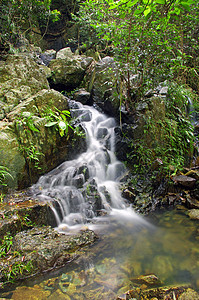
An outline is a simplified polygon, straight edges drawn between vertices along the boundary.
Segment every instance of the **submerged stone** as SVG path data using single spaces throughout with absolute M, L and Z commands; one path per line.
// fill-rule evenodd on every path
M 133 282 L 135 282 L 139 284 L 146 284 L 148 286 L 156 286 L 161 284 L 161 282 L 159 278 L 154 274 L 150 274 L 146 275 L 143 275 L 136 277 L 130 280 Z
M 30 300 L 38 299 L 42 300 L 46 299 L 50 296 L 50 292 L 49 291 L 45 291 L 40 287 L 37 285 L 36 285 L 32 287 L 17 287 L 15 291 L 13 292 L 12 297 L 13 300 L 19 300 L 23 299 Z
M 199 220 L 199 209 L 191 209 L 193 210 L 189 210 L 188 214 L 190 218 L 195 220 Z

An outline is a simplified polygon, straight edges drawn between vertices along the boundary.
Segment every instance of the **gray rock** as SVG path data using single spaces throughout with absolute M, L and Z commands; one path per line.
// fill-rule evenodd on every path
M 166 86 L 164 87 L 162 87 L 159 92 L 160 95 L 167 95 L 168 91 L 168 87 Z
M 56 55 L 56 59 L 68 59 L 70 57 L 71 59 L 74 55 L 71 50 L 70 47 L 65 47 L 67 48 L 64 48 L 58 51 Z
M 178 175 L 180 176 L 175 176 L 171 179 L 176 183 L 179 184 L 185 187 L 191 188 L 195 185 L 196 181 L 196 179 L 188 176 L 182 175 Z
M 90 93 L 88 92 L 84 89 L 80 89 L 79 91 L 75 93 L 75 97 L 76 101 L 77 101 L 83 104 L 87 104 L 89 101 L 90 97 Z
M 56 51 L 52 49 L 51 50 L 47 50 L 43 53 L 41 53 L 40 57 L 43 63 L 47 66 L 48 66 L 51 60 L 56 58 Z
M 93 61 L 94 63 L 94 59 L 91 57 L 85 57 L 87 58 L 83 58 L 81 62 L 81 67 L 86 70 L 91 64 Z
M 51 84 L 55 85 L 59 85 L 66 89 L 70 89 L 71 90 L 78 87 L 83 79 L 84 78 L 85 70 L 82 68 L 81 63 L 82 58 L 79 56 L 74 55 L 68 56 L 64 54 L 63 55 L 58 55 L 59 59 L 55 59 L 50 62 L 49 67 L 51 70 L 52 74 L 50 78 Z M 65 49 L 60 50 L 61 51 Z
M 93 231 L 87 230 L 81 232 L 73 236 L 59 233 L 53 229 L 47 226 L 43 226 L 19 233 L 14 237 L 13 246 L 13 251 L 17 251 L 26 256 L 31 261 L 37 271 L 41 272 L 47 270 L 56 266 L 57 267 L 63 265 L 68 261 L 69 261 L 76 256 L 75 252 L 83 246 L 91 244 L 95 241 L 97 237 Z
M 92 74 L 90 81 L 89 90 L 90 91 L 91 91 L 92 96 L 92 100 L 100 106 L 104 111 L 110 115 L 116 115 L 118 114 L 119 106 L 119 101 L 118 92 L 116 88 L 116 84 L 119 70 L 113 58 L 111 57 L 106 57 L 101 60 L 97 62 Z

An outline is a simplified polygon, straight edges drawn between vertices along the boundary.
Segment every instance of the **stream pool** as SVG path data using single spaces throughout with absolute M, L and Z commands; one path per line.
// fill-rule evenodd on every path
M 114 299 L 136 286 L 136 276 L 154 273 L 161 281 L 160 286 L 179 284 L 191 284 L 195 289 L 199 289 L 199 249 L 198 245 L 199 237 L 199 223 L 195 220 L 191 220 L 188 216 L 188 210 L 181 206 L 174 210 L 156 212 L 144 219 L 134 214 L 127 210 L 121 214 L 116 209 L 110 217 L 105 217 L 101 219 L 101 223 L 95 227 L 99 235 L 99 240 L 91 247 L 85 250 L 85 255 L 74 262 L 67 265 L 63 268 L 24 283 L 13 291 L 8 293 L 7 297 L 11 299 L 40 299 L 47 299 L 54 300 L 71 299 L 86 300 L 105 299 L 109 300 Z

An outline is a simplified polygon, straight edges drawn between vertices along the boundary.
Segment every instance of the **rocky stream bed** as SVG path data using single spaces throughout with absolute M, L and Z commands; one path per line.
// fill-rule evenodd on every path
M 33 199 L 24 192 L 19 192 L 7 197 L 7 203 L 1 204 L 1 221 L 0 232 L 1 238 L 5 237 L 10 231 L 13 236 L 12 247 L 5 257 L 1 257 L 1 299 L 108 299 L 165 299 L 178 299 L 182 300 L 199 299 L 197 292 L 199 285 L 198 277 L 199 273 L 198 258 L 198 226 L 199 208 L 188 209 L 183 205 L 177 205 L 175 210 L 165 210 L 149 214 L 146 218 L 128 215 L 121 216 L 117 214 L 107 221 L 105 216 L 100 229 L 96 229 L 97 233 L 83 226 L 81 232 L 71 235 L 59 233 L 48 225 L 53 225 L 53 215 L 48 203 L 42 203 Z M 18 265 L 22 268 L 14 269 Z M 26 268 L 30 263 L 30 269 Z M 10 274 L 9 279 L 6 274 Z

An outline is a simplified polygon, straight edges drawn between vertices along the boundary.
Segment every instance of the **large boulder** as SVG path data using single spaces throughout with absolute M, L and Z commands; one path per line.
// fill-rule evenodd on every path
M 46 110 L 51 108 L 52 109 L 55 107 L 60 110 L 68 109 L 68 105 L 67 98 L 60 93 L 52 89 L 42 89 L 36 93 L 32 96 L 27 98 L 22 102 L 13 108 L 13 109 L 7 116 L 7 117 L 9 121 L 13 121 L 21 116 L 23 112 L 27 111 L 40 116 L 44 115 L 44 114 Z
M 87 58 L 87 59 L 79 55 L 75 55 L 71 52 L 70 48 L 64 48 L 59 51 L 56 56 L 56 59 L 51 60 L 49 67 L 51 69 L 51 73 L 50 82 L 52 87 L 56 87 L 56 89 L 62 90 L 72 90 L 78 87 L 81 83 L 84 77 L 86 70 L 87 69 L 89 65 L 93 60 L 92 58 Z
M 9 259 L 0 258 L 0 287 L 8 278 L 9 270 L 13 271 L 13 276 L 15 280 L 23 279 L 31 275 L 40 274 L 61 266 L 62 266 L 84 253 L 80 251 L 82 247 L 87 246 L 94 243 L 97 237 L 93 231 L 89 230 L 82 230 L 81 232 L 74 235 L 68 235 L 59 233 L 47 225 L 42 227 L 35 227 L 35 228 L 17 233 L 13 239 L 12 247 L 9 255 Z M 15 269 L 16 265 L 20 266 L 20 269 Z
M 117 65 L 113 58 L 108 56 L 97 62 L 95 68 L 94 67 L 88 88 L 90 92 L 91 90 L 92 100 L 102 108 L 104 112 L 112 116 L 117 116 L 119 112 L 118 110 L 120 104 L 118 88 L 118 82 L 119 70 Z
M 16 55 L 8 55 L 5 61 L 0 61 L 0 104 L 4 103 L 3 112 L 1 116 L 3 119 L 9 111 L 10 112 L 16 104 L 17 105 L 32 95 L 43 89 L 49 89 L 49 85 L 43 67 L 37 64 L 30 55 L 22 54 Z
M 37 180 L 40 175 L 51 170 L 64 161 L 71 152 L 71 148 L 74 143 L 68 142 L 70 136 L 73 136 L 72 130 L 69 130 L 67 135 L 61 136 L 56 123 L 51 127 L 46 127 L 45 124 L 50 121 L 57 121 L 57 119 L 50 119 L 53 112 L 59 116 L 59 111 L 68 110 L 68 103 L 67 98 L 60 93 L 50 88 L 46 76 L 47 76 L 43 66 L 38 65 L 30 54 L 24 53 L 19 55 L 8 55 L 5 61 L 0 61 L 0 106 L 1 110 L 0 117 L 0 165 L 9 169 L 11 176 L 7 176 L 7 185 L 11 188 L 24 188 Z
M 11 187 L 16 188 L 18 184 L 18 179 L 21 175 L 22 170 L 25 168 L 25 159 L 19 149 L 19 147 L 15 134 L 10 130 L 9 123 L 1 121 L 0 122 L 0 164 L 8 168 L 12 176 L 13 177 L 9 176 L 7 178 L 7 183 L 9 187 Z
M 55 167 L 64 160 L 67 154 L 67 137 L 65 136 L 61 138 L 56 128 L 51 128 L 45 127 L 47 120 L 44 115 L 49 116 L 44 112 L 48 109 L 55 110 L 54 106 L 60 110 L 68 109 L 67 99 L 60 93 L 54 90 L 47 90 L 45 89 L 38 92 L 34 95 L 26 99 L 21 103 L 14 107 L 12 111 L 7 115 L 7 119 L 10 122 L 0 122 L 1 129 L 0 140 L 0 156 L 1 164 L 9 169 L 12 177 L 8 177 L 8 186 L 14 188 L 22 188 L 29 185 L 37 179 L 39 175 L 54 168 Z M 27 117 L 23 117 L 23 113 L 28 113 Z

